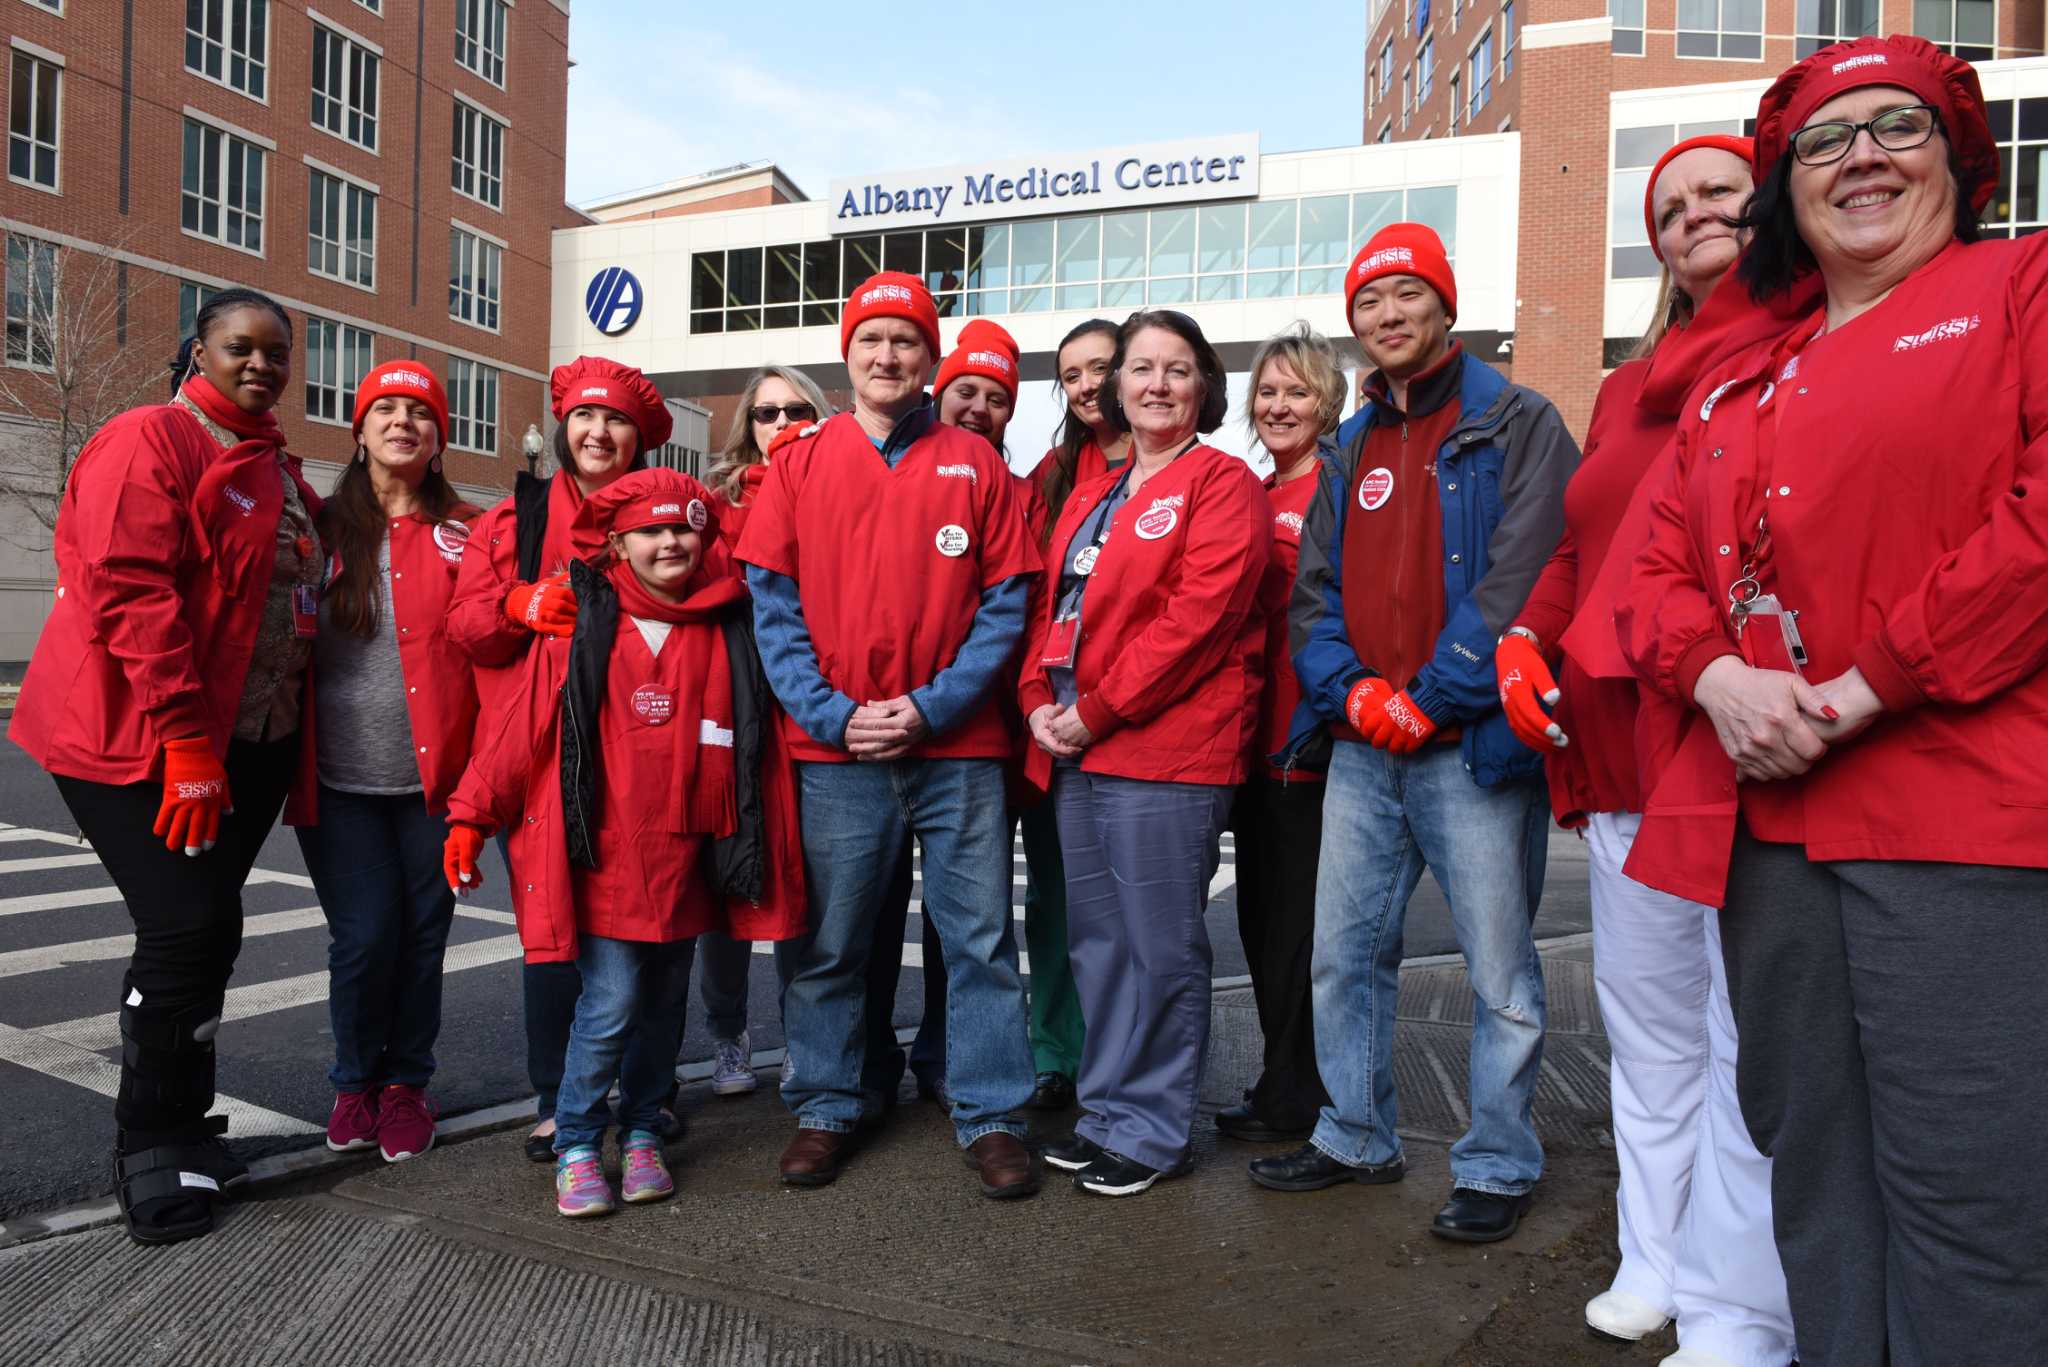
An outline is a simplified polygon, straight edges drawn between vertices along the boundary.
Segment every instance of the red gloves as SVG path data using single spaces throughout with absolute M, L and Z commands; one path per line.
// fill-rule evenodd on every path
M 576 599 L 564 572 L 534 584 L 518 583 L 507 593 L 503 608 L 506 617 L 514 623 L 536 633 L 566 638 L 573 634 L 577 611 Z
M 444 873 L 452 892 L 464 897 L 481 886 L 483 877 L 478 861 L 485 843 L 485 834 L 480 828 L 461 822 L 451 822 L 449 834 L 444 844 Z
M 1525 745 L 1539 752 L 1568 746 L 1568 737 L 1544 709 L 1557 703 L 1561 694 L 1537 644 L 1526 636 L 1509 633 L 1496 646 L 1495 659 L 1499 698 L 1512 731 Z
M 1360 680 L 1348 693 L 1345 708 L 1346 718 L 1351 727 L 1363 735 L 1368 735 L 1373 724 L 1372 719 L 1382 711 L 1386 699 L 1391 696 L 1391 689 L 1384 679 L 1374 676 Z
M 1362 717 L 1363 724 L 1357 727 L 1367 742 L 1392 754 L 1405 755 L 1420 749 L 1437 731 L 1437 724 L 1419 707 L 1405 690 L 1388 695 L 1382 682 L 1379 707 L 1364 709 Z
M 216 846 L 223 811 L 231 809 L 226 772 L 204 736 L 193 736 L 164 741 L 163 763 L 163 799 L 152 832 L 164 840 L 168 850 L 194 857 Z

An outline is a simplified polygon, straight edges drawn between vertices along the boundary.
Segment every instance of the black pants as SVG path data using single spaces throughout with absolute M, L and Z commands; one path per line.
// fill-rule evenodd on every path
M 1282 1129 L 1311 1129 L 1328 1099 L 1317 1068 L 1312 1014 L 1310 976 L 1314 934 L 1317 872 L 1322 831 L 1323 782 L 1286 783 L 1257 774 L 1238 788 L 1230 821 L 1236 837 L 1238 928 L 1248 963 L 1264 1045 L 1262 1074 L 1246 1097 L 1251 1110 L 1266 1123 Z
M 135 926 L 135 946 L 123 984 L 120 1018 L 124 1062 L 114 1112 L 122 1130 L 175 1131 L 203 1119 L 214 1102 L 215 1036 L 243 932 L 242 888 L 283 804 L 296 772 L 300 740 L 295 736 L 271 742 L 233 742 L 225 763 L 233 811 L 224 815 L 217 847 L 196 857 L 171 852 L 152 830 L 163 796 L 160 782 L 113 785 L 54 775 L 60 795 L 120 892 Z
M 1740 1044 L 1736 1083 L 1744 1119 L 1759 1150 L 1772 1158 L 1773 1218 L 1802 1362 L 1809 1367 L 1965 1367 L 2048 1362 L 2048 1226 L 2031 1180 L 2048 1125 L 2048 1038 L 2039 1015 L 2039 982 L 2048 957 L 2048 871 L 1955 864 L 1808 860 L 1804 846 L 1760 843 L 1743 831 L 1737 838 L 1720 926 Z

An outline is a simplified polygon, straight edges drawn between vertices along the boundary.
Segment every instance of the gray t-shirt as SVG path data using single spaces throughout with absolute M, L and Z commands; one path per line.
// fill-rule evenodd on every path
M 318 776 L 322 784 L 341 791 L 371 795 L 401 795 L 424 790 L 414 748 L 394 619 L 389 532 L 380 543 L 377 559 L 377 626 L 368 640 L 338 629 L 332 622 L 330 601 L 323 598 L 315 657 Z

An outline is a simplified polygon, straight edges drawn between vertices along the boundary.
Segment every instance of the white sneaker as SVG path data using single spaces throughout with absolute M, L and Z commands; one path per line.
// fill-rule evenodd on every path
M 1595 1334 L 1620 1341 L 1635 1342 L 1663 1328 L 1669 1321 L 1669 1316 L 1628 1291 L 1610 1289 L 1589 1300 L 1585 1308 L 1586 1323 Z
M 1661 1360 L 1659 1367 L 1737 1367 L 1729 1360 L 1696 1348 L 1681 1348 L 1679 1351 Z
M 751 1054 L 749 1033 L 744 1030 L 736 1040 L 715 1040 L 714 1070 L 711 1081 L 714 1094 L 722 1096 L 736 1096 L 750 1093 L 757 1089 L 758 1079 L 750 1063 Z

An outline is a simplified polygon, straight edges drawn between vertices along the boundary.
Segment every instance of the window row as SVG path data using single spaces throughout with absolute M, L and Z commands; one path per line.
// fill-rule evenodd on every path
M 1763 0 L 1677 0 L 1673 49 L 1678 57 L 1761 61 L 1765 34 Z M 1911 32 L 1964 60 L 1981 61 L 1994 58 L 1996 0 L 1913 0 Z M 1881 33 L 1879 0 L 1796 0 L 1794 18 L 1796 58 L 1804 58 L 1828 44 Z M 1645 0 L 1608 0 L 1612 26 L 1611 51 L 1619 55 L 1645 55 Z
M 58 189 L 61 67 L 15 48 L 11 52 L 9 89 L 8 178 L 52 190 Z
M 1449 103 L 1449 130 L 1455 135 L 1461 120 L 1470 124 L 1492 99 L 1496 84 L 1513 74 L 1517 31 L 1514 0 L 1506 0 L 1495 21 L 1481 29 L 1463 60 L 1463 72 L 1454 69 L 1449 79 L 1453 90 Z M 1390 142 L 1396 116 L 1404 133 L 1415 115 L 1434 94 L 1437 68 L 1434 33 L 1424 36 L 1413 64 L 1401 74 L 1398 116 L 1390 115 L 1377 140 Z M 1370 70 L 1368 108 L 1393 93 L 1394 42 L 1388 39 Z
M 188 70 L 260 101 L 268 101 L 270 0 L 186 0 L 184 65 Z M 455 0 L 454 57 L 459 65 L 502 89 L 505 85 L 509 6 L 505 0 Z M 354 81 L 367 80 L 370 110 L 374 111 L 377 55 L 357 42 L 314 22 L 314 122 L 354 141 L 362 141 L 322 117 L 323 80 L 327 97 L 346 96 Z M 381 0 L 355 0 L 364 9 L 381 14 Z M 374 147 L 374 132 L 363 145 Z
M 1205 301 L 1335 294 L 1353 254 L 1382 226 L 1403 219 L 1427 223 L 1456 255 L 1456 187 L 1447 185 L 1306 198 L 1115 213 L 903 232 L 693 254 L 691 277 L 691 330 L 698 333 L 835 324 L 845 292 L 878 270 L 898 270 L 923 278 L 943 316 L 974 316 L 1076 309 L 1121 309 Z

